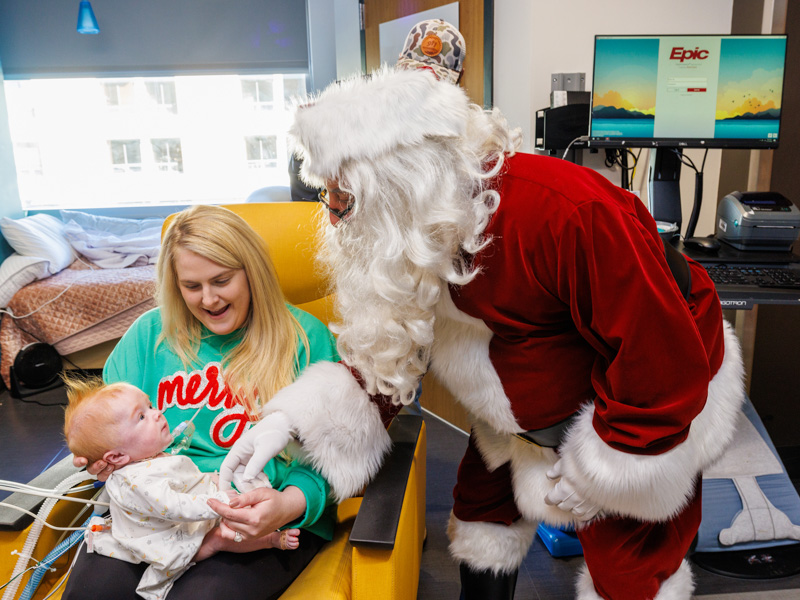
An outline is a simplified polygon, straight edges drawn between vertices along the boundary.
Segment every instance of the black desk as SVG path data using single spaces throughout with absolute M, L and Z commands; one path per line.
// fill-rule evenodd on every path
M 747 549 L 736 549 L 736 544 L 725 550 L 709 551 L 693 551 L 691 555 L 692 561 L 711 572 L 732 577 L 750 579 L 766 579 L 790 576 L 800 572 L 800 544 L 782 545 L 783 541 L 765 541 L 761 547 L 755 548 L 757 540 L 744 545 Z M 800 256 L 787 252 L 741 251 L 724 243 L 716 253 L 686 249 L 679 240 L 673 244 L 679 250 L 705 267 L 724 265 L 755 267 L 784 267 L 800 274 Z M 715 284 L 723 309 L 749 310 L 758 304 L 800 305 L 800 289 L 765 288 L 743 285 Z M 719 507 L 720 499 L 708 481 L 703 482 L 704 513 L 714 512 L 714 507 Z M 784 466 L 784 473 L 773 477 L 783 477 L 785 488 L 793 491 L 792 483 Z M 755 419 L 760 425 L 762 434 L 768 441 L 769 437 L 754 409 L 750 406 Z M 755 313 L 738 313 L 744 319 L 755 319 Z M 710 535 L 702 526 L 698 539 L 707 541 L 702 537 Z
M 681 241 L 676 241 L 674 246 L 687 256 L 704 266 L 725 264 L 758 267 L 784 266 L 800 274 L 800 256 L 787 252 L 743 251 L 738 250 L 723 242 L 720 249 L 715 253 L 685 248 Z M 740 285 L 718 285 L 716 287 L 723 309 L 748 310 L 757 304 L 800 305 L 800 290 L 794 289 L 768 288 Z

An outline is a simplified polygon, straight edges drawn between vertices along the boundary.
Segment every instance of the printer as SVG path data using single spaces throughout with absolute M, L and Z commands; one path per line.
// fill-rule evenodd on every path
M 776 192 L 742 192 L 736 191 L 725 196 L 718 205 L 717 212 L 716 238 L 740 250 L 758 250 L 789 251 L 800 233 L 800 210 L 788 199 Z

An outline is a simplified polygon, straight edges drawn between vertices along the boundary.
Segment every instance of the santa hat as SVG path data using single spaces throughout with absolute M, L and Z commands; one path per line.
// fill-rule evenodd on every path
M 398 70 L 384 66 L 367 78 L 359 77 L 332 84 L 311 102 L 297 108 L 293 124 L 289 131 L 297 154 L 304 160 L 302 174 L 308 180 L 337 179 L 343 162 L 372 160 L 399 147 L 419 144 L 429 137 L 457 137 L 464 136 L 471 108 L 469 99 L 460 87 L 436 79 L 432 73 L 424 71 Z

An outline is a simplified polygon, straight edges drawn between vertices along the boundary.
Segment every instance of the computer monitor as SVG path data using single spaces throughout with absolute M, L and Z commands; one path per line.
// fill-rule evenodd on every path
M 786 35 L 645 35 L 627 36 L 599 35 L 595 37 L 595 47 L 589 146 L 627 147 L 776 148 L 779 142 L 786 50 Z
M 787 39 L 785 35 L 597 35 L 595 39 L 595 50 L 588 146 L 612 148 L 651 148 L 648 175 L 648 206 L 655 219 L 681 225 L 682 217 L 679 185 L 683 148 L 775 148 L 779 145 Z M 685 239 L 693 236 L 702 201 L 702 173 L 700 169 L 696 174 L 694 207 L 686 228 Z

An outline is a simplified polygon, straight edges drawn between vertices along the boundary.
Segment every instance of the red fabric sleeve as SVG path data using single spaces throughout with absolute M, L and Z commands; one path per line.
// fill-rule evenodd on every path
M 383 424 L 387 429 L 394 418 L 402 408 L 402 405 L 397 405 L 392 402 L 390 397 L 383 394 L 377 394 L 375 395 L 370 395 L 370 400 L 378 407 Z M 364 389 L 365 386 L 364 381 L 361 375 L 355 368 L 348 365 L 342 361 L 339 362 L 348 368 L 353 376 Z
M 661 454 L 682 442 L 688 434 L 691 421 L 704 408 L 709 380 L 709 360 L 696 323 L 667 266 L 662 245 L 655 231 L 648 231 L 649 220 L 641 218 L 628 208 L 610 203 L 588 202 L 576 206 L 559 239 L 557 284 L 559 296 L 568 304 L 579 333 L 599 352 L 592 369 L 592 384 L 597 393 L 593 425 L 599 436 L 612 447 L 625 452 L 644 454 Z

